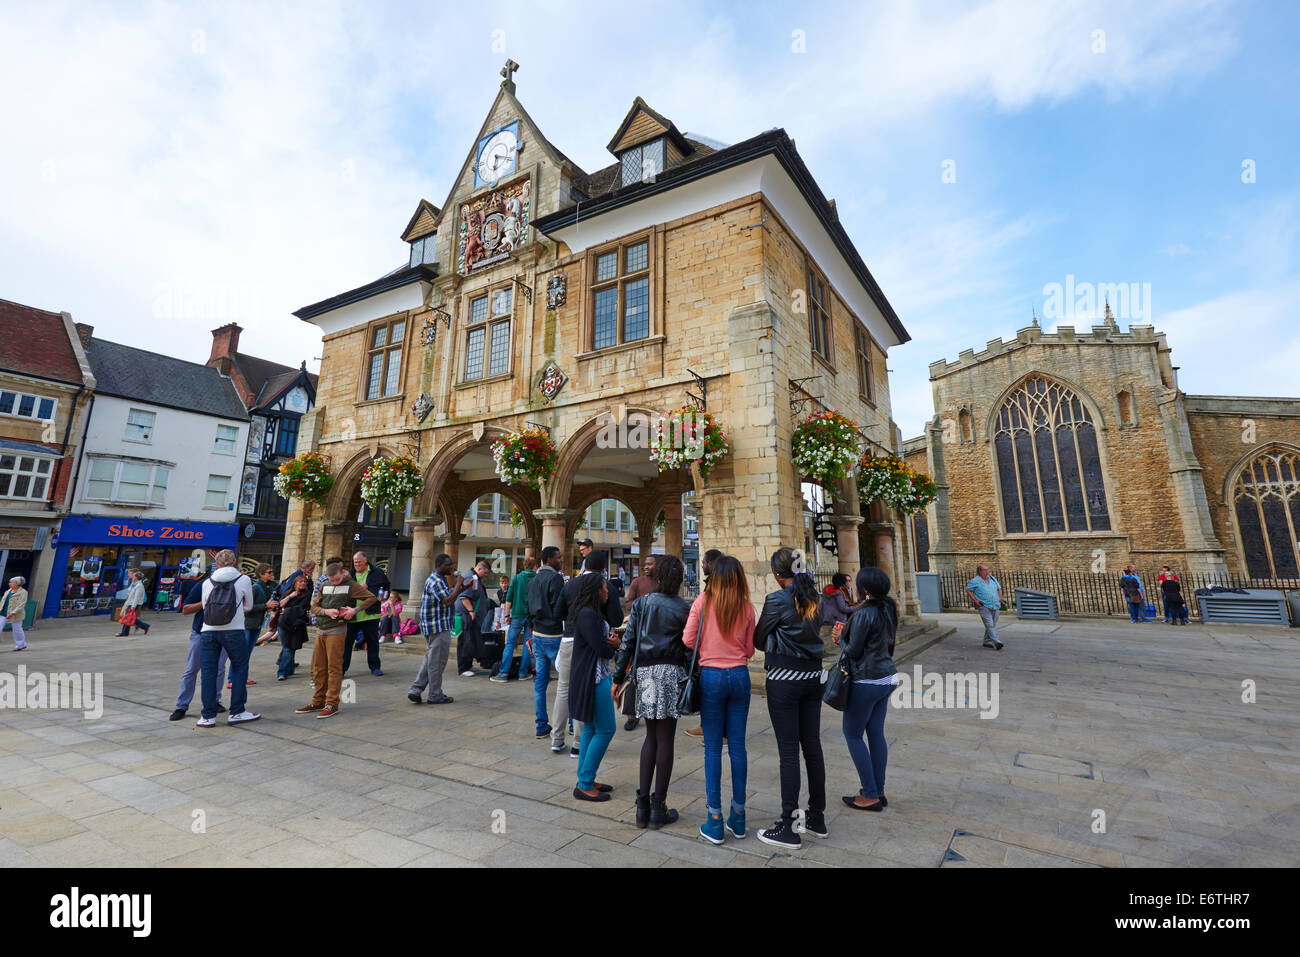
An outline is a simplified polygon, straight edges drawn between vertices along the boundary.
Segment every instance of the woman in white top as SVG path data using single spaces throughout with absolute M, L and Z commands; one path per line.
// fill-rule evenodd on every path
M 123 608 L 123 614 L 132 609 L 136 611 L 136 618 L 134 626 L 137 630 L 142 630 L 147 634 L 150 626 L 139 617 L 147 602 L 147 594 L 143 579 L 143 573 L 137 569 L 133 569 L 128 573 L 132 583 L 129 589 Z M 130 633 L 130 626 L 123 625 L 122 629 L 116 637 L 127 637 Z
M 9 589 L 0 596 L 0 632 L 6 624 L 12 628 L 16 652 L 27 648 L 24 630 L 24 621 L 28 597 L 25 587 L 25 579 L 19 575 L 9 580 Z

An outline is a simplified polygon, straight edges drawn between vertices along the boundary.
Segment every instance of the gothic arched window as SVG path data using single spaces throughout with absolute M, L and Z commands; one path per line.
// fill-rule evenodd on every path
M 1071 389 L 1040 376 L 1032 376 L 1005 398 L 994 422 L 994 440 L 1006 533 L 1079 532 L 1111 529 L 1095 430 L 1089 410 Z
M 1297 554 L 1297 530 L 1300 526 L 1300 454 L 1293 450 L 1271 448 L 1258 455 L 1239 475 L 1234 485 L 1232 499 L 1248 575 L 1260 578 L 1283 578 L 1300 576 L 1300 558 Z

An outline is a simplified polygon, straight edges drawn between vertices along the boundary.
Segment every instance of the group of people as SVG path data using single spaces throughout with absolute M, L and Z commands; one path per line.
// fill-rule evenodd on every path
M 645 556 L 641 574 L 622 595 L 602 553 L 580 542 L 581 571 L 566 580 L 562 550 L 550 545 L 502 588 L 502 604 L 511 623 L 496 678 L 504 676 L 519 638 L 534 662 L 535 735 L 578 760 L 573 797 L 580 801 L 607 802 L 615 789 L 599 780 L 599 769 L 616 731 L 618 705 L 631 717 L 628 728 L 645 721 L 635 802 L 637 827 L 659 828 L 677 821 L 678 813 L 668 805 L 678 719 L 698 709 L 705 749 L 706 818 L 698 832 L 713 844 L 746 837 L 747 729 L 751 689 L 748 663 L 756 649 L 764 650 L 767 704 L 778 747 L 782 801 L 781 818 L 757 835 L 761 842 L 789 849 L 801 847 L 801 832 L 827 837 L 825 779 L 820 727 L 824 674 L 821 626 L 826 615 L 811 576 L 796 571 L 796 553 L 785 547 L 772 555 L 770 566 L 777 585 L 756 617 L 741 562 L 714 550 L 703 556 L 704 591 L 691 603 L 680 596 L 685 568 L 676 555 Z M 869 566 L 857 575 L 858 598 L 835 629 L 852 688 L 841 726 L 859 777 L 860 793 L 842 798 L 850 808 L 880 812 L 888 803 L 883 791 L 888 752 L 882 728 L 896 675 L 892 657 L 898 615 L 887 574 Z M 440 686 L 455 628 L 459 636 L 458 667 L 475 651 L 469 628 L 481 611 L 462 595 L 486 581 L 490 570 L 484 561 L 465 579 L 453 574 L 451 557 L 442 553 L 424 586 L 419 625 L 429 647 L 408 696 L 412 702 L 450 703 Z M 730 758 L 732 794 L 724 820 L 721 794 L 723 746 Z M 808 775 L 808 807 L 800 814 L 801 758 Z M 558 680 L 548 707 L 552 665 Z M 572 721 L 574 745 L 565 742 Z
M 629 730 L 644 720 L 636 796 L 636 827 L 661 828 L 679 819 L 668 803 L 678 719 L 698 712 L 705 751 L 706 814 L 699 835 L 714 845 L 746 837 L 747 731 L 751 690 L 749 662 L 757 649 L 764 652 L 766 701 L 779 755 L 781 814 L 772 826 L 758 831 L 759 841 L 788 850 L 802 846 L 801 833 L 827 837 L 825 767 L 820 731 L 824 684 L 822 624 L 830 624 L 841 649 L 840 666 L 853 682 L 841 729 L 859 777 L 860 791 L 841 800 L 850 808 L 878 812 L 887 805 L 884 788 L 888 752 L 883 727 L 896 674 L 892 658 L 898 615 L 887 574 L 871 566 L 858 572 L 854 597 L 845 576 L 836 576 L 832 591 L 819 597 L 812 577 L 797 570 L 796 553 L 784 547 L 770 557 L 776 587 L 755 616 L 747 576 L 738 559 L 711 549 L 702 560 L 704 588 L 692 602 L 680 596 L 686 571 L 680 558 L 670 555 L 645 556 L 641 574 L 625 590 L 609 575 L 605 555 L 583 542 L 581 570 L 566 578 L 562 550 L 551 545 L 509 580 L 499 581 L 497 625 L 505 625 L 505 648 L 490 677 L 510 681 L 516 645 L 523 645 L 518 678 L 533 677 L 536 737 L 577 759 L 575 800 L 608 802 L 615 788 L 598 779 L 602 761 L 615 735 L 618 706 L 630 717 Z M 198 685 L 203 706 L 197 727 L 215 726 L 223 680 L 231 694 L 227 724 L 259 720 L 247 707 L 248 662 L 255 646 L 279 638 L 278 680 L 291 678 L 313 623 L 312 699 L 294 712 L 323 719 L 339 714 L 342 681 L 354 650 L 366 649 L 371 674 L 382 676 L 378 647 L 381 632 L 401 634 L 401 607 L 383 572 L 358 551 L 349 566 L 341 557 L 328 558 L 319 579 L 310 560 L 279 584 L 269 565 L 259 565 L 250 576 L 239 573 L 233 551 L 217 553 L 211 574 L 191 584 L 181 610 L 194 615 L 189 654 L 172 721 L 185 717 Z M 456 573 L 449 555 L 439 554 L 422 591 L 417 625 L 427 647 L 407 697 L 414 703 L 451 704 L 442 686 L 453 636 L 458 636 L 458 672 L 473 674 L 492 573 L 486 561 L 465 576 Z M 723 747 L 729 756 L 732 795 L 725 809 L 722 800 Z M 800 812 L 801 764 L 808 777 L 806 808 Z M 548 701 L 553 668 L 558 681 Z

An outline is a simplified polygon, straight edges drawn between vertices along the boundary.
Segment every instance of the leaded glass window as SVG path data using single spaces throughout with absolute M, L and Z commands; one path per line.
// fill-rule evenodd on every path
M 1240 474 L 1233 488 L 1233 504 L 1246 567 L 1249 575 L 1258 578 L 1285 578 L 1300 577 L 1300 555 L 1297 551 L 1297 530 L 1300 526 L 1300 452 L 1276 447 L 1262 452 Z
M 595 254 L 592 258 L 593 290 L 592 302 L 591 349 L 596 350 L 650 337 L 652 331 L 649 276 L 650 268 L 650 247 L 648 239 L 641 240 Z
M 1034 375 L 1006 398 L 995 419 L 994 446 L 1001 492 L 1001 501 L 1007 533 L 1081 532 L 1111 529 L 1095 427 L 1090 414 L 1078 396 L 1065 386 Z

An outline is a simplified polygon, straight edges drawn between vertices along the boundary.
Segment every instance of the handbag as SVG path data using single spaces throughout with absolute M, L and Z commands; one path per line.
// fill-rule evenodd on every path
M 464 621 L 461 613 L 457 613 L 454 617 L 450 633 L 452 638 L 457 638 L 464 632 Z
M 624 715 L 635 716 L 636 684 L 636 664 L 639 653 L 639 635 L 632 635 L 634 652 L 632 661 L 623 681 L 614 692 L 613 697 L 616 705 Z M 627 694 L 630 689 L 631 695 Z
M 710 599 L 706 596 L 706 601 L 698 621 L 696 635 L 690 663 L 686 675 L 679 688 L 678 701 L 678 714 L 688 716 L 698 714 L 701 708 L 702 690 L 700 684 L 700 675 L 697 667 L 703 624 L 710 607 Z
M 125 610 L 121 615 L 120 622 L 124 627 L 130 627 L 135 625 L 137 620 L 137 610 L 133 607 Z
M 829 671 L 822 698 L 825 704 L 838 711 L 844 711 L 848 708 L 852 679 L 845 662 L 845 651 L 842 650 L 835 666 Z

